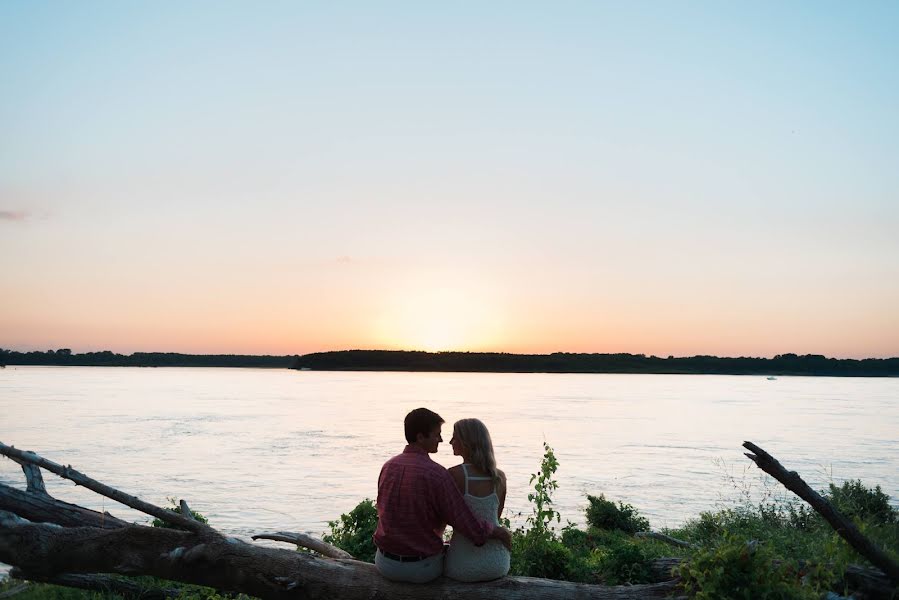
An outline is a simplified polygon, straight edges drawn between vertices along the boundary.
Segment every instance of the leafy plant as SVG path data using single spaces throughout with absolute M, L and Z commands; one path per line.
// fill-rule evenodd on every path
M 348 552 L 356 559 L 368 562 L 374 562 L 376 550 L 372 538 L 378 523 L 378 516 L 376 506 L 371 499 L 366 498 L 362 501 L 347 514 L 342 514 L 338 520 L 327 522 L 331 532 L 322 536 L 324 541 Z
M 847 518 L 859 520 L 867 520 L 877 525 L 890 524 L 899 521 L 899 512 L 889 504 L 889 496 L 882 491 L 879 485 L 869 489 L 859 480 L 847 480 L 839 487 L 831 483 L 825 496 Z
M 638 510 L 631 505 L 619 501 L 617 505 L 613 502 L 605 498 L 604 493 L 597 496 L 587 495 L 589 505 L 586 511 L 587 522 L 592 526 L 599 529 L 614 530 L 619 530 L 629 534 L 633 534 L 640 531 L 645 531 L 649 529 L 649 521 L 641 516 Z
M 598 571 L 604 582 L 609 585 L 617 585 L 643 583 L 649 581 L 651 575 L 648 558 L 644 552 L 641 545 L 626 537 L 621 537 L 598 552 Z
M 685 589 L 696 600 L 731 600 L 737 598 L 760 600 L 811 600 L 820 596 L 814 588 L 802 586 L 800 572 L 786 561 L 776 565 L 773 554 L 767 546 L 754 542 L 749 543 L 736 537 L 729 536 L 722 545 L 699 551 L 690 559 L 679 566 L 678 571 Z
M 552 506 L 552 495 L 558 487 L 558 482 L 554 479 L 554 475 L 559 465 L 552 448 L 544 441 L 544 448 L 545 452 L 538 472 L 531 475 L 529 483 L 534 485 L 534 491 L 528 494 L 528 499 L 533 505 L 533 514 L 526 519 L 531 529 L 539 534 L 545 534 L 552 531 L 551 521 L 561 522 L 561 515 Z

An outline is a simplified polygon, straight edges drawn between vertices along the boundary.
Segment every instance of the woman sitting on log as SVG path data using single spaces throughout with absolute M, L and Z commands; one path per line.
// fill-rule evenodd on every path
M 466 502 L 476 516 L 498 526 L 506 495 L 506 475 L 497 469 L 491 437 L 484 423 L 477 419 L 463 419 L 454 424 L 451 444 L 454 454 L 462 457 L 463 463 L 448 469 L 455 483 L 464 496 Z M 491 540 L 481 546 L 476 546 L 462 534 L 454 531 L 446 557 L 444 575 L 460 581 L 486 581 L 505 576 L 510 569 L 510 551 L 498 540 Z

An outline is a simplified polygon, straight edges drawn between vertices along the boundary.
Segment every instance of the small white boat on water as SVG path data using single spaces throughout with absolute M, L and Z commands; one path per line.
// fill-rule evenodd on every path
M 768 376 L 766 379 L 770 381 L 773 381 L 777 379 L 775 376 Z

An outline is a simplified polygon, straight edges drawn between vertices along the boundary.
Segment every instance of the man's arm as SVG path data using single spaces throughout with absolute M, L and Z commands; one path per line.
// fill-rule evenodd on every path
M 442 519 L 468 538 L 477 546 L 481 546 L 489 539 L 497 539 L 511 550 L 511 532 L 502 527 L 496 526 L 475 516 L 454 483 L 451 475 L 444 470 L 434 491 L 436 495 L 435 499 Z

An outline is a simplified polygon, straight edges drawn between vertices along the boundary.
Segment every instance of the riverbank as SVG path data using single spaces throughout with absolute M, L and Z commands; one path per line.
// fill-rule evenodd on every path
M 164 352 L 138 352 L 126 355 L 109 351 L 73 353 L 69 349 L 49 350 L 45 352 L 19 352 L 0 348 L 0 365 L 146 367 L 202 367 L 291 368 L 297 370 L 336 371 L 460 372 L 491 373 L 701 374 L 718 375 L 885 377 L 899 377 L 899 358 L 836 359 L 818 355 L 781 354 L 772 358 L 699 356 L 666 358 L 626 353 L 608 354 L 584 353 L 520 354 L 503 353 L 354 350 L 324 352 L 301 355 L 199 355 Z

